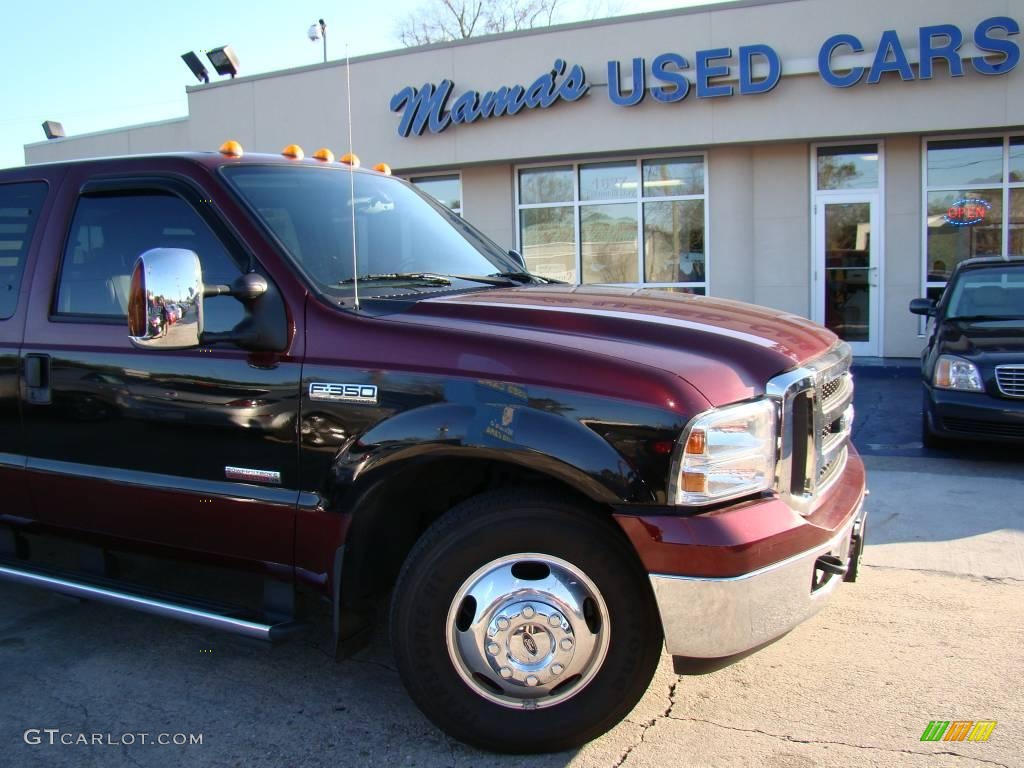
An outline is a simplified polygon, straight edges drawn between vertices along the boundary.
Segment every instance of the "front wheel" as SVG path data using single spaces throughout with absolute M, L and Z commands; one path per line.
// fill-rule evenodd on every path
M 392 644 L 401 676 L 414 701 L 435 724 L 458 739 L 490 750 L 521 753 L 555 751 L 577 746 L 607 731 L 626 715 L 646 691 L 660 657 L 662 634 L 649 582 L 632 549 L 611 520 L 580 510 L 571 504 L 541 495 L 498 491 L 462 503 L 431 526 L 411 552 L 395 587 L 391 623 Z

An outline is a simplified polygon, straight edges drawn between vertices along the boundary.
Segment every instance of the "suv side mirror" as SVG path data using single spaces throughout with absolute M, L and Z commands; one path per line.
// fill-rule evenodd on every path
M 128 312 L 129 338 L 136 347 L 175 350 L 199 346 L 203 331 L 203 302 L 204 292 L 199 258 L 193 251 L 171 248 L 159 248 L 146 251 L 138 257 L 131 277 Z
M 936 312 L 936 301 L 926 298 L 917 298 L 910 301 L 909 310 L 913 314 L 933 317 Z
M 524 272 L 528 271 L 525 259 L 521 253 L 513 249 L 508 251 L 508 255 L 514 259 Z

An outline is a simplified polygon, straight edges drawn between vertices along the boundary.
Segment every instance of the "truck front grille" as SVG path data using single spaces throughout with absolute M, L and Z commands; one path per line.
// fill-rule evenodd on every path
M 853 417 L 853 384 L 849 369 L 852 357 L 848 344 L 840 343 L 824 355 L 797 369 L 778 376 L 769 383 L 768 394 L 778 400 L 781 416 L 779 457 L 776 481 L 779 492 L 788 499 L 795 508 L 806 514 L 812 509 L 814 500 L 838 478 L 846 464 Z
M 1024 365 L 1000 365 L 995 368 L 996 379 L 998 388 L 1001 393 L 1007 397 L 1024 398 Z

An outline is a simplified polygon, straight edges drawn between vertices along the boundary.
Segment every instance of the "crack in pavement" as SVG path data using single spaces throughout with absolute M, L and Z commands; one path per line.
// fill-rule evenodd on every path
M 961 573 L 936 569 L 922 568 L 911 568 L 907 567 L 877 564 L 862 563 L 860 567 L 883 570 L 904 571 L 917 572 L 950 577 L 954 578 L 992 583 L 1024 583 L 1024 579 L 1010 576 L 1000 577 Z
M 638 739 L 631 744 L 621 755 L 619 759 L 611 768 L 620 768 L 625 762 L 636 747 L 645 742 L 646 732 L 660 720 L 669 718 L 675 705 L 675 693 L 680 681 L 678 679 L 670 685 L 668 693 L 668 706 L 664 712 L 651 719 L 645 723 L 640 723 L 630 720 L 630 722 L 641 727 L 641 731 Z
M 667 718 L 680 722 L 698 722 L 737 732 L 759 734 L 767 736 L 792 743 L 807 744 L 836 745 L 865 750 L 904 754 L 911 754 L 929 757 L 943 755 L 968 759 L 1005 768 L 1010 768 L 1006 764 L 995 761 L 951 751 L 931 752 L 925 752 L 907 749 L 895 749 L 876 746 L 855 744 L 839 741 L 812 739 L 802 739 L 782 734 L 777 734 L 754 728 L 742 728 L 700 718 L 693 718 L 673 717 L 667 714 Z

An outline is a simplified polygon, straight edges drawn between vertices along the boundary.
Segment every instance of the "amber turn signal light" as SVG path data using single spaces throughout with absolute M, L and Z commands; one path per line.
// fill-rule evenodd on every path
M 685 450 L 686 454 L 697 455 L 704 455 L 706 448 L 706 434 L 703 430 L 697 429 L 691 432 L 687 439 Z

